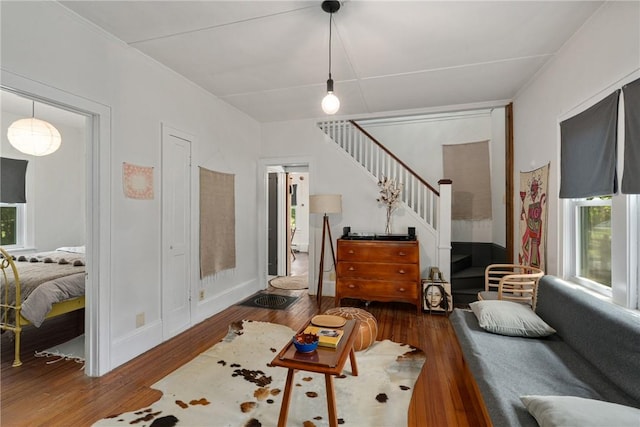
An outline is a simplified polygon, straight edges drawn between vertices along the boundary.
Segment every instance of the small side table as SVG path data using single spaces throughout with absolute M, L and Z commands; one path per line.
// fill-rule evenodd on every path
M 344 334 L 336 349 L 319 346 L 315 352 L 309 353 L 298 353 L 292 342 L 288 343 L 271 362 L 272 365 L 288 368 L 286 383 L 277 427 L 286 427 L 295 371 L 299 370 L 320 373 L 325 375 L 329 422 L 330 427 L 338 427 L 337 410 L 333 380 L 333 376 L 340 375 L 348 357 L 350 361 L 353 375 L 357 377 L 358 371 L 353 346 L 359 326 L 359 320 L 348 320 L 343 327 Z M 306 328 L 307 324 L 302 330 Z

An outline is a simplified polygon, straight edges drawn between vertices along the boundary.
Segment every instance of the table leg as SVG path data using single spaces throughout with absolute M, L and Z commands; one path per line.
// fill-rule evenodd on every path
M 292 388 L 294 373 L 294 369 L 288 369 L 288 371 L 284 393 L 280 412 L 278 422 L 278 427 L 286 427 L 286 422 L 288 417 L 288 413 L 291 396 Z
M 329 374 L 325 374 L 326 389 L 328 409 L 329 423 L 329 427 L 338 427 L 337 413 L 336 402 L 333 381 L 333 376 Z
M 355 354 L 353 347 L 352 347 L 350 351 L 349 355 L 352 371 L 352 375 L 354 376 L 358 376 L 358 370 L 356 361 Z

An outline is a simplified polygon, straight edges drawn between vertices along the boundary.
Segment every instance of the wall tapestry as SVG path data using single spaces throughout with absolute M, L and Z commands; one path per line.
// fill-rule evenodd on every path
M 236 264 L 235 243 L 235 207 L 234 184 L 235 175 L 212 171 L 200 167 L 200 279 L 226 269 L 235 268 Z
M 443 145 L 443 177 L 452 180 L 452 220 L 483 220 L 492 218 L 492 210 L 490 170 L 489 141 L 483 141 L 470 143 L 450 145 Z
M 153 172 L 154 168 L 150 167 L 134 165 L 129 163 L 123 162 L 123 185 L 125 197 L 130 198 L 144 200 L 149 200 L 154 199 Z
M 520 172 L 520 182 L 519 193 L 521 201 L 521 207 L 519 225 L 520 236 L 518 260 L 519 264 L 536 267 L 545 270 L 546 264 L 547 216 L 547 198 L 549 169 L 550 163 L 540 168 L 527 172 Z

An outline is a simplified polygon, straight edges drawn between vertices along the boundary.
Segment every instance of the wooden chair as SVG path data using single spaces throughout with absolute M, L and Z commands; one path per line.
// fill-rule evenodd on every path
M 529 266 L 513 264 L 491 264 L 485 270 L 485 290 L 478 293 L 478 300 L 505 300 L 528 304 L 535 310 L 537 297 L 538 282 L 545 272 L 538 268 Z

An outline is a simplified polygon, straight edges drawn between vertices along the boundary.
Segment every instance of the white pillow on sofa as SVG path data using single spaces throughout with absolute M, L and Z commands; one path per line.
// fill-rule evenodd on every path
M 556 332 L 556 331 L 540 318 L 529 306 L 515 302 L 499 300 L 484 300 L 474 302 L 469 304 L 478 321 L 481 328 L 489 332 L 502 335 L 526 337 L 543 337 L 548 336 Z
M 602 427 L 606 426 L 625 427 L 640 427 L 640 409 L 625 406 L 608 402 L 571 396 L 542 396 L 532 395 L 530 396 L 520 396 L 521 400 L 529 412 L 536 420 L 540 427 Z

